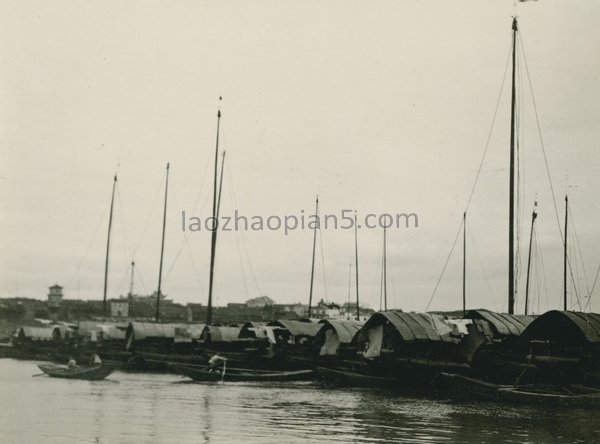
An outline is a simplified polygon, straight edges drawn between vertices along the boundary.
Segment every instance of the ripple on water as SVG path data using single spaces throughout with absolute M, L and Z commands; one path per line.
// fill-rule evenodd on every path
M 412 397 L 404 397 L 381 390 L 355 390 L 327 389 L 311 383 L 266 385 L 237 383 L 185 384 L 178 376 L 122 373 L 116 372 L 108 380 L 99 382 L 73 381 L 30 376 L 39 373 L 33 362 L 0 359 L 0 394 L 3 410 L 0 420 L 0 443 L 42 442 L 66 444 L 86 442 L 95 443 L 217 443 L 240 442 L 251 444 L 318 442 L 392 443 L 489 442 L 598 442 L 600 427 L 593 412 L 583 411 L 546 410 L 542 407 L 514 407 L 490 403 L 456 403 Z

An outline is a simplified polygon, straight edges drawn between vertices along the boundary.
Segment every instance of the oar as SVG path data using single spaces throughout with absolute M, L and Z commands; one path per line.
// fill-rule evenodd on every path
M 223 363 L 223 371 L 221 377 L 221 383 L 225 382 L 224 381 L 224 379 L 226 371 L 226 362 L 228 361 L 224 360 Z
M 31 376 L 33 377 L 37 377 L 47 375 L 44 373 L 38 373 L 40 374 L 35 374 Z

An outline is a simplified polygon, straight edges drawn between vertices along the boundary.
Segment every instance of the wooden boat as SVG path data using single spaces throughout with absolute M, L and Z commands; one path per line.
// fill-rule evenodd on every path
M 568 386 L 538 386 L 534 385 L 532 386 L 503 388 L 499 389 L 501 399 L 520 403 L 535 404 L 540 403 L 546 405 L 564 406 L 590 408 L 600 408 L 600 390 L 590 388 L 576 385 Z
M 71 379 L 96 380 L 102 380 L 112 373 L 113 369 L 112 365 L 102 364 L 86 367 L 76 367 L 70 368 L 63 366 L 59 366 L 52 364 L 41 364 L 37 366 L 46 374 L 51 377 Z
M 354 371 L 338 369 L 327 367 L 316 366 L 315 368 L 319 377 L 325 382 L 334 385 L 356 387 L 392 387 L 398 383 L 397 379 L 393 377 L 383 376 L 376 376 Z
M 538 404 L 590 408 L 600 408 L 600 389 L 593 388 L 577 385 L 554 385 L 534 384 L 518 386 L 500 385 L 474 378 L 456 374 L 443 373 L 439 376 L 445 384 L 445 388 L 450 390 L 454 393 L 460 393 L 462 397 L 468 397 L 488 400 L 527 404 Z
M 463 375 L 443 372 L 440 373 L 436 386 L 456 397 L 468 399 L 495 400 L 499 400 L 499 394 L 498 390 L 501 388 L 506 388 L 511 386 L 500 385 Z
M 195 381 L 219 381 L 224 380 L 228 381 L 249 382 L 258 382 L 262 381 L 266 382 L 283 381 L 304 381 L 313 379 L 315 372 L 311 370 L 283 371 L 270 371 L 234 368 L 215 368 L 211 369 L 205 366 L 200 367 L 191 365 L 179 364 L 170 364 L 169 367 L 173 372 L 190 378 Z

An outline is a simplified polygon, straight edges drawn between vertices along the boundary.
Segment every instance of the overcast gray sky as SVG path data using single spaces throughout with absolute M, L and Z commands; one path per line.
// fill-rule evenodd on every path
M 114 172 L 119 175 L 110 268 L 109 297 L 127 293 L 131 257 L 137 263 L 136 292 L 151 293 L 157 284 L 165 162 L 172 162 L 166 239 L 164 292 L 178 302 L 207 302 L 209 233 L 191 233 L 183 242 L 181 211 L 203 217 L 210 215 L 211 181 L 218 97 L 223 95 L 222 148 L 227 150 L 222 212 L 261 216 L 310 213 L 319 193 L 322 213 L 340 214 L 343 209 L 357 209 L 359 214 L 417 212 L 419 228 L 388 231 L 389 305 L 407 310 L 425 310 L 458 229 L 489 133 L 509 53 L 511 16 L 517 13 L 561 220 L 564 194 L 568 191 L 582 255 L 577 266 L 579 298 L 586 296 L 582 262 L 590 284 L 600 262 L 599 210 L 600 70 L 600 2 L 543 0 L 515 5 L 513 1 L 312 1 L 308 2 L 88 1 L 0 1 L 0 149 L 3 168 L 0 179 L 0 296 L 45 297 L 48 285 L 63 284 L 67 298 L 101 299 L 109 199 Z M 218 306 L 264 294 L 279 302 L 307 302 L 312 241 L 311 231 L 219 233 L 215 295 Z M 507 78 L 483 170 L 470 208 L 468 224 L 468 305 L 506 311 L 509 101 Z M 538 237 L 546 273 L 537 272 L 534 311 L 560 307 L 562 282 L 561 242 L 528 86 L 520 101 L 523 121 L 521 152 L 523 230 L 517 311 L 522 311 L 527 241 L 532 201 L 539 200 Z M 353 261 L 353 233 L 347 230 L 322 231 L 322 250 L 317 253 L 315 297 L 341 302 L 348 298 L 348 264 Z M 378 309 L 382 230 L 359 231 L 361 300 Z M 461 249 L 452 257 L 430 309 L 458 309 L 461 301 Z M 599 306 L 597 290 L 591 306 Z M 524 67 L 519 77 L 528 83 Z

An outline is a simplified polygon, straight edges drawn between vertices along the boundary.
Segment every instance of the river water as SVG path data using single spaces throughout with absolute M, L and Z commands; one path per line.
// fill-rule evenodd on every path
M 0 359 L 0 443 L 242 443 L 246 444 L 356 442 L 463 442 L 470 443 L 493 442 L 600 442 L 600 412 L 581 410 L 551 410 L 540 407 L 509 406 L 491 403 L 459 403 L 448 400 L 434 400 L 402 396 L 381 390 L 324 388 L 315 383 L 258 384 L 246 383 L 186 383 L 185 378 L 169 375 L 115 372 L 105 380 L 96 382 L 58 379 L 35 375 L 40 373 L 35 362 Z

